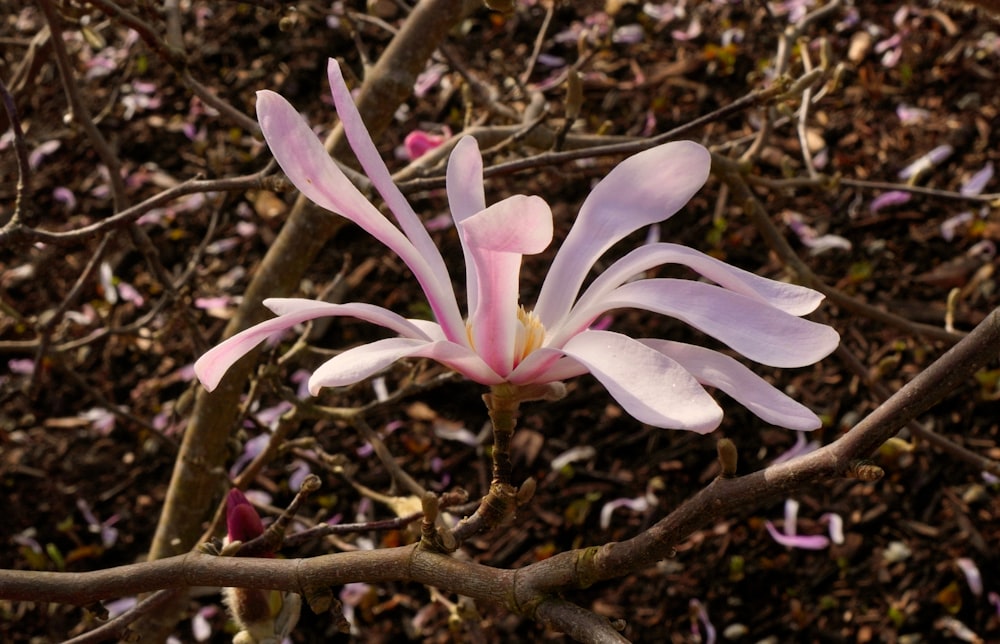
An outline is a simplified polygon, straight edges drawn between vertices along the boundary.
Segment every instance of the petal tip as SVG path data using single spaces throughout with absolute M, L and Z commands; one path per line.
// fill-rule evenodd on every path
M 211 359 L 207 359 L 208 353 L 197 360 L 193 367 L 194 372 L 198 380 L 207 391 L 211 392 L 215 390 L 219 384 L 224 373 L 217 372 L 214 368 Z

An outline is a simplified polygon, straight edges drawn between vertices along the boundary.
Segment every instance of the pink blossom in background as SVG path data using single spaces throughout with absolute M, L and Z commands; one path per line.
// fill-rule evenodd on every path
M 65 205 L 67 209 L 67 211 L 72 212 L 75 208 L 77 202 L 74 194 L 71 189 L 61 186 L 53 189 L 52 195 L 54 200 Z
M 954 153 L 954 148 L 948 144 L 944 144 L 936 147 L 902 169 L 897 175 L 899 179 L 909 179 L 918 177 L 921 174 L 935 167 L 950 157 Z
M 965 577 L 970 590 L 977 597 L 982 595 L 983 591 L 983 585 L 982 576 L 978 567 L 972 559 L 962 557 L 955 560 L 956 565 L 962 572 Z
M 92 428 L 101 436 L 107 436 L 114 430 L 116 418 L 114 413 L 104 408 L 94 407 L 83 413 L 81 417 L 90 423 Z
M 38 169 L 44 159 L 52 154 L 61 147 L 61 141 L 54 139 L 45 142 L 37 146 L 29 153 L 28 162 L 30 169 L 34 170 Z
M 842 236 L 830 234 L 821 235 L 811 226 L 806 223 L 801 215 L 792 211 L 786 211 L 782 217 L 791 230 L 796 234 L 803 245 L 810 249 L 810 254 L 817 255 L 832 249 L 850 250 L 852 246 L 851 242 Z
M 768 6 L 771 12 L 776 15 L 787 15 L 790 23 L 794 24 L 799 22 L 808 12 L 811 7 L 815 5 L 815 0 L 784 0 L 777 2 L 769 2 Z
M 422 98 L 432 89 L 438 86 L 448 69 L 448 67 L 440 63 L 430 63 L 427 67 L 417 78 L 414 85 L 414 96 L 417 98 Z
M 612 34 L 612 42 L 623 44 L 632 44 L 640 42 L 644 39 L 644 30 L 642 26 L 638 24 L 629 24 L 616 28 Z
M 119 533 L 113 525 L 118 522 L 120 518 L 117 514 L 113 515 L 103 522 L 97 519 L 90 506 L 83 498 L 77 498 L 77 507 L 87 523 L 89 532 L 100 535 L 102 547 L 106 549 L 113 547 L 117 541 Z
M 973 213 L 967 211 L 963 212 L 948 218 L 940 224 L 940 234 L 945 241 L 953 241 L 957 230 L 963 226 L 973 221 L 974 217 Z
M 906 203 L 911 199 L 910 193 L 904 191 L 892 190 L 884 193 L 873 199 L 869 209 L 872 215 L 885 208 Z
M 634 498 L 621 498 L 609 501 L 603 505 L 600 515 L 600 527 L 605 530 L 609 528 L 614 511 L 619 508 L 624 507 L 634 512 L 641 513 L 647 512 L 651 509 L 656 507 L 657 499 L 651 488 L 647 488 L 646 493 L 642 496 Z
M 717 633 L 715 628 L 708 615 L 707 610 L 703 604 L 697 599 L 692 598 L 689 602 L 689 607 L 697 618 L 697 622 L 700 623 L 705 632 L 705 637 L 704 644 L 715 644 L 717 640 Z M 692 634 L 700 640 L 700 633 L 696 623 L 692 620 Z
M 927 120 L 930 116 L 930 112 L 925 109 L 900 104 L 895 111 L 902 125 L 911 125 L 921 123 Z
M 33 375 L 35 368 L 35 361 L 32 359 L 12 359 L 8 361 L 8 367 L 11 373 L 21 375 Z
M 442 134 L 436 134 L 422 130 L 414 130 L 407 135 L 404 140 L 404 147 L 407 158 L 411 161 L 417 159 L 433 149 L 438 147 L 452 136 L 449 128 L 445 127 Z
M 812 452 L 820 447 L 819 441 L 807 441 L 804 434 L 800 433 L 796 435 L 796 443 L 789 449 L 775 458 L 771 463 L 772 465 L 784 462 L 789 461 Z
M 765 521 L 765 527 L 774 540 L 787 547 L 814 550 L 826 549 L 831 543 L 840 544 L 844 542 L 842 517 L 834 513 L 825 513 L 820 520 L 828 523 L 829 537 L 822 535 L 797 535 L 797 519 L 799 507 L 799 503 L 793 499 L 786 499 L 784 510 L 785 516 L 783 530 L 779 530 L 771 521 Z
M 672 39 L 680 41 L 690 41 L 700 36 L 703 32 L 702 24 L 699 18 L 695 16 L 684 30 L 673 30 L 671 33 Z
M 267 144 L 287 176 L 309 199 L 359 225 L 403 259 L 423 291 L 436 321 L 408 319 L 381 307 L 364 303 L 337 304 L 298 298 L 271 298 L 264 303 L 279 316 L 241 332 L 209 351 L 194 366 L 204 386 L 213 390 L 233 363 L 264 340 L 313 318 L 347 315 L 383 326 L 399 335 L 345 350 L 319 367 L 309 380 L 310 392 L 357 383 L 403 358 L 431 358 L 481 384 L 541 385 L 591 373 L 630 415 L 650 425 L 707 432 L 718 426 L 723 413 L 702 385 L 721 389 L 767 422 L 795 429 L 814 429 L 821 424 L 817 417 L 728 355 L 693 345 L 591 329 L 593 322 L 615 308 L 638 308 L 678 318 L 722 342 L 749 359 L 775 367 L 804 367 L 834 350 L 840 338 L 832 328 L 800 318 L 816 308 L 824 296 L 810 289 L 766 279 L 677 244 L 657 243 L 640 246 L 607 267 L 586 289 L 581 289 L 594 265 L 612 245 L 640 228 L 666 220 L 682 208 L 707 180 L 711 161 L 707 149 L 686 140 L 658 146 L 626 159 L 591 191 L 551 265 L 532 310 L 519 303 L 518 284 L 522 255 L 541 253 L 553 240 L 553 219 L 548 204 L 538 196 L 514 195 L 487 207 L 478 145 L 473 137 L 462 138 L 452 151 L 447 172 L 447 194 L 465 257 L 468 316 L 462 314 L 446 264 L 425 227 L 392 180 L 361 120 L 336 61 L 330 60 L 329 75 L 334 101 L 347 137 L 361 165 L 398 223 L 397 228 L 350 183 L 296 109 L 273 91 L 258 92 L 258 115 Z M 647 270 L 670 262 L 685 265 L 715 283 L 644 277 Z
M 992 179 L 994 174 L 994 166 L 992 161 L 987 161 L 983 168 L 972 175 L 960 188 L 960 194 L 969 196 L 981 194 L 985 188 Z

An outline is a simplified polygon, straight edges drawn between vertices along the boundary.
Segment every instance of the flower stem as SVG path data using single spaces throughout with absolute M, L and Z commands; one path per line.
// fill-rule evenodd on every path
M 490 393 L 483 396 L 493 427 L 494 443 L 492 452 L 493 468 L 493 478 L 489 491 L 474 514 L 460 522 L 453 534 L 460 541 L 473 535 L 496 527 L 511 516 L 516 508 L 518 491 L 511 483 L 512 467 L 510 451 L 511 441 L 515 431 L 517 411 L 525 396 L 519 387 L 506 383 L 492 386 Z

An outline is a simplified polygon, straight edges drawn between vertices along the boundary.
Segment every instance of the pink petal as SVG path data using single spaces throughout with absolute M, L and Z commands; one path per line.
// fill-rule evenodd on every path
M 746 296 L 706 283 L 673 279 L 646 279 L 621 286 L 600 301 L 586 308 L 576 307 L 564 326 L 570 330 L 583 329 L 600 315 L 613 308 L 637 308 L 653 311 L 679 319 L 723 342 L 741 354 L 759 363 L 777 367 L 799 367 L 811 364 L 831 353 L 839 342 L 839 335 L 831 327 L 796 317 Z
M 772 537 L 778 543 L 787 547 L 814 550 L 822 550 L 829 546 L 829 539 L 823 535 L 803 536 L 787 535 L 777 530 L 772 522 L 766 521 L 765 526 Z
M 901 179 L 907 179 L 918 176 L 924 172 L 929 170 L 938 165 L 949 157 L 954 151 L 954 147 L 948 144 L 944 144 L 936 147 L 920 157 L 900 171 L 897 176 Z
M 818 441 L 807 441 L 804 434 L 800 433 L 796 435 L 796 444 L 772 460 L 770 464 L 774 465 L 785 462 L 812 452 L 821 446 Z
M 449 137 L 439 134 L 434 134 L 421 130 L 413 130 L 404 138 L 404 147 L 408 159 L 413 160 L 417 159 L 432 150 L 440 146 Z
M 839 514 L 833 513 L 827 513 L 821 516 L 821 520 L 826 520 L 828 523 L 828 528 L 831 542 L 838 545 L 842 545 L 845 541 L 843 529 L 843 519 Z
M 982 576 L 978 567 L 973 560 L 963 557 L 955 560 L 956 564 L 965 576 L 971 592 L 977 597 L 982 595 L 983 587 Z
M 871 203 L 869 208 L 871 213 L 876 213 L 880 210 L 887 207 L 907 203 L 911 198 L 911 193 L 903 191 L 893 190 L 884 193 L 875 198 Z
M 434 339 L 432 334 L 440 335 L 440 331 L 431 331 L 440 328 L 437 324 L 423 320 L 409 320 L 393 312 L 378 306 L 365 303 L 356 303 L 336 304 L 303 298 L 267 298 L 262 303 L 278 316 L 309 316 L 301 321 L 325 316 L 338 317 L 352 317 L 379 325 L 394 331 L 401 336 L 427 340 Z
M 426 335 L 417 327 L 398 315 L 376 306 L 365 304 L 331 304 L 312 300 L 292 298 L 274 298 L 263 302 L 273 310 L 284 314 L 277 318 L 260 323 L 235 335 L 209 350 L 194 365 L 195 374 L 209 392 L 216 388 L 224 375 L 232 365 L 265 339 L 311 319 L 329 316 L 351 316 L 385 326 L 403 335 L 426 339 Z
M 981 193 L 992 178 L 994 173 L 994 166 L 992 161 L 987 161 L 983 168 L 978 171 L 963 184 L 960 189 L 961 194 L 966 195 L 977 195 Z
M 464 325 L 449 281 L 440 281 L 426 259 L 402 232 L 390 223 L 357 189 L 331 159 L 322 144 L 306 123 L 286 100 L 276 93 L 264 90 L 258 93 L 257 111 L 262 130 L 274 157 L 288 177 L 304 195 L 322 207 L 339 214 L 357 224 L 396 253 L 411 270 L 423 289 L 438 320 L 460 338 L 464 337 Z M 433 255 L 441 262 L 440 255 L 435 248 Z
M 613 513 L 617 509 L 621 507 L 625 507 L 634 512 L 645 512 L 650 509 L 651 503 L 647 497 L 639 497 L 635 498 L 621 498 L 609 501 L 605 503 L 601 510 L 599 522 L 601 529 L 609 529 Z
M 465 347 L 448 341 L 432 342 L 409 338 L 391 338 L 370 343 L 349 349 L 323 364 L 314 372 L 309 381 L 310 394 L 316 395 L 321 387 L 339 387 L 354 384 L 386 368 L 398 360 L 410 357 L 420 357 L 433 359 L 476 382 L 489 385 L 498 384 L 504 380 L 490 369 L 476 353 Z
M 722 419 L 722 412 L 716 403 L 681 365 L 664 355 L 624 335 L 605 331 L 585 331 L 572 338 L 563 348 L 566 354 L 586 366 L 628 414 L 640 421 L 657 427 L 684 429 L 706 434 L 716 428 Z
M 228 537 L 232 541 L 248 542 L 264 533 L 264 526 L 256 510 L 239 489 L 233 488 L 228 493 L 226 506 L 227 526 Z
M 548 205 L 541 198 L 516 195 L 499 202 L 463 221 L 459 226 L 466 245 L 466 250 L 475 268 L 477 299 L 476 307 L 470 311 L 469 327 L 474 347 L 492 369 L 502 375 L 508 375 L 513 368 L 515 360 L 514 350 L 518 318 L 518 281 L 522 254 L 540 252 L 550 243 L 553 234 L 552 215 Z
M 447 169 L 447 192 L 452 216 L 457 226 L 470 217 L 486 208 L 483 179 L 483 164 L 476 139 L 467 135 L 459 140 L 451 154 Z M 474 310 L 478 305 L 478 293 L 476 268 L 468 248 L 464 235 L 459 235 L 466 263 L 467 303 L 469 310 Z
M 61 145 L 61 141 L 57 140 L 48 140 L 35 148 L 29 155 L 29 165 L 30 169 L 35 170 L 39 167 L 44 159 L 59 149 Z
M 528 355 L 508 376 L 507 380 L 513 384 L 523 385 L 530 384 L 540 384 L 565 380 L 588 373 L 588 368 L 573 359 L 566 356 L 562 350 L 550 348 L 541 347 Z
M 678 211 L 704 184 L 710 171 L 711 157 L 704 147 L 688 140 L 661 145 L 626 159 L 597 184 L 582 206 L 576 222 L 558 252 L 543 285 L 535 311 L 545 326 L 549 327 L 564 316 L 569 309 L 590 269 L 598 258 L 617 241 L 641 227 L 667 219 Z
M 901 124 L 906 125 L 916 124 L 925 121 L 931 116 L 928 110 L 903 104 L 899 104 L 896 109 L 897 116 L 900 120 Z
M 616 288 L 642 274 L 649 269 L 668 263 L 680 264 L 686 266 L 727 289 L 766 303 L 790 314 L 799 316 L 813 312 L 824 298 L 822 294 L 806 287 L 775 281 L 732 266 L 703 253 L 677 244 L 661 243 L 638 248 L 618 260 L 596 278 L 580 298 L 574 308 L 587 306 L 605 297 Z
M 11 359 L 7 363 L 11 373 L 21 375 L 30 375 L 34 373 L 35 367 L 35 361 L 32 359 Z
M 420 220 L 402 193 L 392 180 L 390 173 L 371 138 L 344 80 L 338 62 L 331 58 L 328 62 L 328 76 L 335 105 L 349 143 L 363 169 L 370 180 L 396 218 L 407 237 L 430 267 L 440 284 L 450 284 L 449 274 L 440 253 Z
M 766 422 L 796 430 L 813 430 L 822 426 L 819 418 L 809 409 L 787 396 L 733 358 L 705 348 L 687 344 L 655 339 L 640 339 L 642 343 L 675 360 L 700 383 L 720 389 Z
M 544 250 L 551 242 L 553 234 L 552 213 L 547 203 L 538 196 L 513 195 L 462 221 L 460 228 L 470 246 L 496 252 L 523 254 L 535 254 Z
M 785 500 L 784 511 L 784 532 L 786 536 L 795 536 L 797 533 L 797 517 L 800 504 L 796 500 L 789 498 Z

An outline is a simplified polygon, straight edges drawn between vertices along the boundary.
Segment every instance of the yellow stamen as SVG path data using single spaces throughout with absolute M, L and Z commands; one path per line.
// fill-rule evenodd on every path
M 527 311 L 520 305 L 518 311 L 518 319 L 520 326 L 517 330 L 515 341 L 515 366 L 518 364 L 532 352 L 541 347 L 545 339 L 545 328 L 533 311 Z
M 531 353 L 543 345 L 546 334 L 545 328 L 533 311 L 526 311 L 523 306 L 518 306 L 517 316 L 519 324 L 515 331 L 514 354 L 514 363 L 515 367 Z M 471 322 L 466 321 L 466 333 L 471 347 L 475 350 L 475 343 L 473 335 Z

